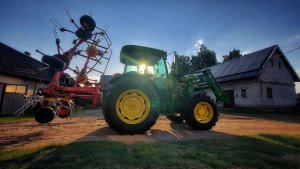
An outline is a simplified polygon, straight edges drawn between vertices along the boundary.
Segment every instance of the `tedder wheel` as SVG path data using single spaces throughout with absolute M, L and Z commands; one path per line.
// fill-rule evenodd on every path
M 79 28 L 75 33 L 76 36 L 80 39 L 84 40 L 85 41 L 91 38 L 92 37 L 92 33 L 91 32 L 86 30 L 82 28 Z
M 51 122 L 54 118 L 55 117 L 55 113 L 53 109 L 50 107 L 43 107 L 39 109 L 35 112 L 35 119 L 38 123 L 42 123 L 42 124 Z
M 66 118 L 70 116 L 71 112 L 71 106 L 70 102 L 66 101 L 61 101 L 62 106 L 58 112 L 58 116 L 61 118 Z
M 208 96 L 204 95 L 195 95 L 191 100 L 188 105 L 186 114 L 185 115 L 185 120 L 188 124 L 188 125 L 194 129 L 199 130 L 208 130 L 215 126 L 218 119 L 219 114 L 218 113 L 215 105 L 213 101 Z
M 71 113 L 71 109 L 68 107 L 61 107 L 61 108 L 58 113 L 58 116 L 61 118 L 65 118 L 69 117 Z
M 66 55 L 61 54 L 57 54 L 52 57 L 55 57 L 59 59 L 63 62 L 65 63 L 64 71 L 65 70 L 69 67 L 70 62 Z
M 66 67 L 66 63 L 65 63 L 60 59 L 56 57 L 52 56 L 44 55 L 42 58 L 42 62 L 43 62 L 49 65 L 49 67 L 55 71 L 63 71 L 65 68 Z
M 83 28 L 87 31 L 91 32 L 95 29 L 96 25 L 96 23 L 93 18 L 87 15 L 83 15 L 80 19 L 80 23 Z
M 180 123 L 183 122 L 184 118 L 182 117 L 180 113 L 176 113 L 173 115 L 167 115 L 166 117 L 171 121 L 176 123 Z
M 113 86 L 108 95 L 106 101 L 104 105 L 104 116 L 107 123 L 111 128 L 117 131 L 122 134 L 129 134 L 142 133 L 150 129 L 155 123 L 159 115 L 159 109 L 160 111 L 159 102 L 159 98 L 155 89 L 148 84 L 150 83 L 146 80 L 134 81 L 123 83 L 118 83 Z

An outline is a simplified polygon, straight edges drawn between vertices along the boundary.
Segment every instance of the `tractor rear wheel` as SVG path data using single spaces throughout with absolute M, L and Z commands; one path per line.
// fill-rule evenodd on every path
M 155 123 L 159 115 L 159 109 L 160 111 L 159 103 L 159 99 L 156 90 L 151 86 L 147 80 L 133 80 L 133 81 L 122 83 L 118 83 L 113 86 L 108 95 L 104 107 L 104 113 L 105 119 L 108 125 L 113 129 L 117 131 L 122 134 L 128 134 L 143 133 L 151 128 Z
M 187 112 L 185 114 L 185 120 L 188 124 L 191 127 L 196 130 L 208 130 L 215 126 L 218 119 L 219 114 L 218 113 L 215 105 L 213 101 L 208 96 L 204 95 L 197 95 L 191 99 L 187 108 Z
M 167 115 L 166 117 L 171 121 L 175 123 L 179 123 L 183 122 L 184 119 L 182 115 L 180 114 L 182 113 L 176 113 L 173 115 Z

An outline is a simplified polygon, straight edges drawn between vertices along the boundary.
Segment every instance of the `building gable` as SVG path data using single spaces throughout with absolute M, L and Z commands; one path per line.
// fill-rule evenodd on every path
M 281 51 L 278 48 L 274 50 L 274 51 L 270 56 L 262 68 L 260 73 L 259 78 L 262 82 L 269 83 L 286 84 L 290 85 L 294 85 L 295 80 L 296 81 L 299 81 L 299 78 L 294 74 L 294 70 L 287 61 L 285 57 Z

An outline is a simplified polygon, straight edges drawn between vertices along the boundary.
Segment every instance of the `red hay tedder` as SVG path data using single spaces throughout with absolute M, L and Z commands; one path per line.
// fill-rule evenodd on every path
M 45 54 L 38 50 L 35 51 L 43 55 L 42 61 L 48 65 L 47 69 L 49 68 L 55 72 L 50 82 L 46 88 L 41 91 L 41 95 L 31 100 L 27 105 L 30 106 L 35 105 L 33 109 L 35 109 L 35 120 L 40 123 L 47 123 L 53 120 L 56 114 L 57 115 L 62 118 L 68 117 L 71 113 L 74 105 L 74 101 L 79 100 L 91 103 L 94 107 L 99 103 L 100 99 L 101 84 L 92 80 L 87 76 L 91 73 L 101 75 L 105 73 L 112 54 L 111 47 L 111 42 L 105 30 L 97 27 L 93 18 L 87 15 L 83 15 L 80 19 L 80 28 L 71 17 L 68 11 L 66 10 L 72 24 L 76 26 L 77 30 L 74 32 L 64 28 L 55 20 L 51 20 L 56 27 L 58 27 L 61 32 L 68 32 L 76 35 L 76 39 L 73 40 L 73 47 L 64 53 L 60 45 L 60 40 L 57 35 L 57 33 L 54 29 L 58 54 L 51 56 Z M 64 86 L 60 83 L 63 77 L 65 79 L 64 72 L 67 69 L 71 70 L 76 76 L 75 81 L 72 85 Z M 83 57 L 86 60 L 81 70 L 77 66 L 74 69 L 68 66 L 75 55 Z M 86 50 L 78 50 L 79 46 L 86 46 Z M 19 110 L 23 110 L 26 108 L 24 107 Z M 16 114 L 21 114 L 20 111 Z

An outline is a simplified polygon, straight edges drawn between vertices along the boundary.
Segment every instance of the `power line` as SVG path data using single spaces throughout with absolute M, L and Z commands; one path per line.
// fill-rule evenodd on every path
M 300 49 L 300 46 L 297 47 L 289 51 L 284 53 L 285 54 L 287 54 L 299 49 Z

